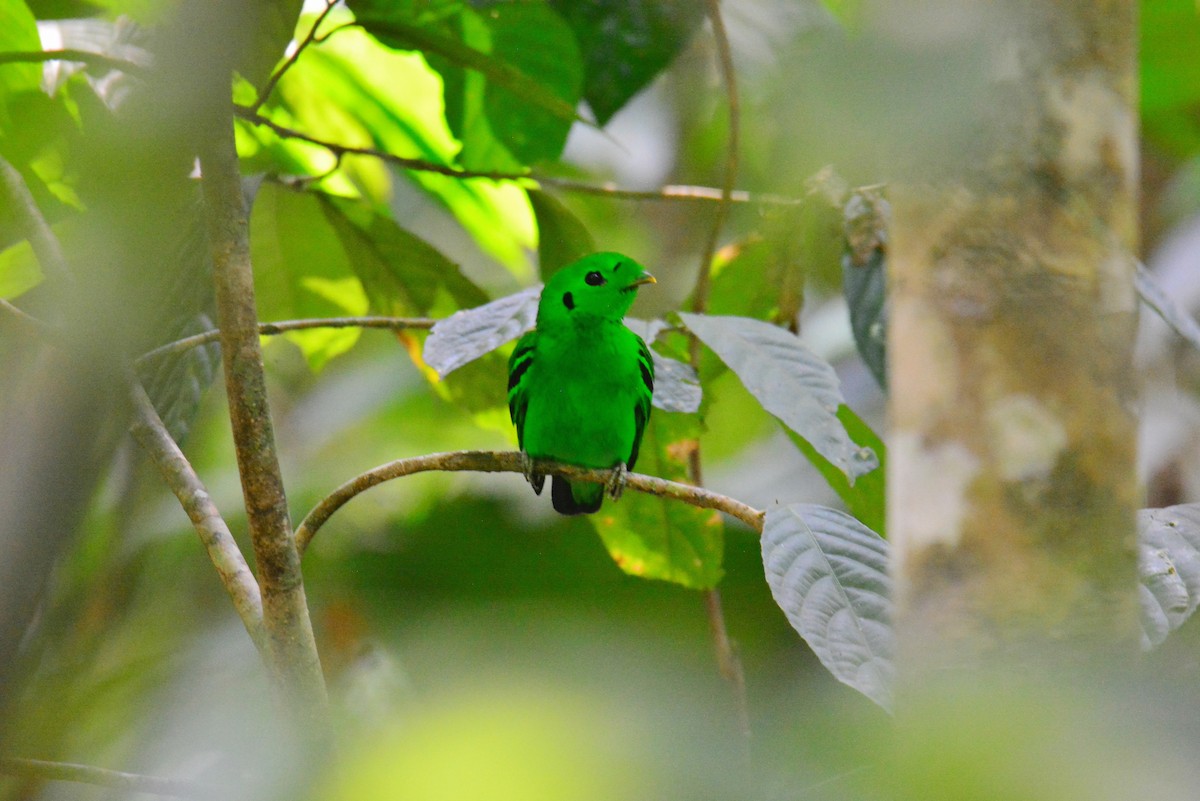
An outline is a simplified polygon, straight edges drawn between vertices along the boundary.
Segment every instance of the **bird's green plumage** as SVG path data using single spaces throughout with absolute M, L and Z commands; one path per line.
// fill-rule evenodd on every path
M 644 341 L 621 322 L 633 301 L 638 286 L 655 280 L 636 261 L 615 253 L 597 253 L 560 270 L 546 284 L 539 303 L 536 328 L 520 338 L 509 361 L 508 404 L 521 449 L 531 457 L 552 459 L 585 467 L 600 468 L 633 467 L 650 412 L 654 373 L 652 357 Z M 553 508 L 566 515 L 599 510 L 605 488 L 599 484 L 566 481 L 555 476 L 552 489 Z M 542 478 L 533 476 L 535 489 L 540 491 Z

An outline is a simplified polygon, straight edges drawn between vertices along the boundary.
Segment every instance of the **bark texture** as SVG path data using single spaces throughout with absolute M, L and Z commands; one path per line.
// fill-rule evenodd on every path
M 973 99 L 969 153 L 958 152 L 931 167 L 927 183 L 908 182 L 895 192 L 891 261 L 889 531 L 895 542 L 901 662 L 933 668 L 977 665 L 1037 653 L 1076 658 L 1100 648 L 1133 651 L 1137 621 L 1134 514 L 1138 504 L 1130 358 L 1136 304 L 1132 284 L 1136 238 L 1137 143 L 1134 3 L 1129 0 L 1008 0 L 975 6 L 976 39 L 987 95 Z

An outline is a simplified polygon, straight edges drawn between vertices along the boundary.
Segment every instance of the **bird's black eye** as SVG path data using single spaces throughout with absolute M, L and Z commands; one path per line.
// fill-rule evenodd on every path
M 586 274 L 585 281 L 589 286 L 601 286 L 605 284 L 606 280 L 599 271 L 593 271 Z

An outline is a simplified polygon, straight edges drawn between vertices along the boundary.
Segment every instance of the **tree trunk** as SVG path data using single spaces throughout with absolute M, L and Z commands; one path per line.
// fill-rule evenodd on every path
M 1130 358 L 1136 305 L 1132 284 L 1137 180 L 1135 5 L 1132 1 L 1006 0 L 994 3 L 944 4 L 943 13 L 968 30 L 981 65 L 983 94 L 968 98 L 969 118 L 926 149 L 939 159 L 895 190 L 891 261 L 889 531 L 895 543 L 900 664 L 909 680 L 950 667 L 1040 664 L 1047 654 L 1054 662 L 1083 662 L 1097 649 L 1132 654 L 1137 640 L 1135 513 L 1140 498 L 1136 477 Z

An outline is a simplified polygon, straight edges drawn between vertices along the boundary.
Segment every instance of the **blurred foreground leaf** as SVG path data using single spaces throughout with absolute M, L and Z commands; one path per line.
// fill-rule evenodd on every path
M 1187 504 L 1155 509 L 1140 509 L 1138 516 L 1139 544 L 1139 562 L 1142 638 L 1143 648 L 1151 648 L 1159 644 L 1193 614 L 1200 602 L 1200 504 Z
M 891 626 L 891 582 L 888 572 L 888 543 L 848 514 L 816 505 L 794 504 L 768 510 L 765 516 L 762 543 L 764 569 L 773 597 L 797 632 L 803 637 L 823 664 L 836 678 L 863 693 L 885 709 L 891 709 L 894 677 L 894 635 Z
M 558 270 L 596 251 L 594 239 L 581 221 L 564 205 L 556 198 L 540 190 L 528 189 L 527 192 L 538 226 L 538 256 L 540 277 L 544 283 Z

